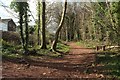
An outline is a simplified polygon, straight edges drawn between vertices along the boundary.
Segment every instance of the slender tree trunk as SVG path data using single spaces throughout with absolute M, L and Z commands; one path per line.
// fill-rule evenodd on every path
M 20 8 L 20 12 L 19 13 L 20 19 L 19 23 L 20 25 L 20 33 L 22 42 L 22 46 L 25 51 L 25 43 L 23 31 L 23 13 L 21 7 Z M 21 6 L 21 4 L 18 5 Z
M 38 1 L 38 45 L 40 45 L 40 1 Z
M 63 39 L 62 36 L 63 33 L 60 31 L 59 38 L 62 40 Z
M 45 16 L 45 11 L 46 5 L 45 4 L 45 0 L 42 0 L 42 36 L 41 45 L 41 49 L 47 49 L 46 44 L 46 35 L 45 32 L 46 34 L 45 29 L 45 19 L 46 21 Z
M 56 48 L 58 40 L 59 33 L 62 27 L 64 20 L 66 10 L 67 6 L 67 0 L 65 0 L 65 2 L 62 15 L 60 23 L 57 30 L 55 34 L 55 39 L 52 44 L 51 49 L 52 51 L 56 51 Z
M 27 7 L 27 3 L 26 3 L 25 16 L 25 35 L 26 33 L 25 42 L 26 40 L 25 49 L 26 53 L 28 50 L 28 46 L 29 38 L 28 25 L 28 17 L 27 13 L 28 15 L 27 11 L 28 11 Z
M 81 40 L 80 30 L 78 28 L 77 33 L 77 39 L 78 41 Z
M 68 35 L 69 37 L 68 32 L 68 26 L 66 26 L 66 39 L 67 43 L 69 40 Z
M 23 19 L 21 15 L 20 18 L 20 33 L 22 41 L 22 45 L 25 50 L 24 44 L 25 46 L 25 43 L 23 31 L 23 24 L 22 26 L 23 23 Z
M 67 21 L 66 24 L 67 22 L 66 27 L 66 40 L 68 43 L 70 38 L 69 37 L 69 28 L 70 22 L 69 24 L 70 20 L 68 15 L 66 18 Z

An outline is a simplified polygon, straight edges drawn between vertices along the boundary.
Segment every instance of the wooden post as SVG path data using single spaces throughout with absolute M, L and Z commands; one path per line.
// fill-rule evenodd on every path
M 103 45 L 102 48 L 103 51 L 105 51 L 105 45 Z
M 96 48 L 97 52 L 99 50 L 99 46 L 97 46 Z

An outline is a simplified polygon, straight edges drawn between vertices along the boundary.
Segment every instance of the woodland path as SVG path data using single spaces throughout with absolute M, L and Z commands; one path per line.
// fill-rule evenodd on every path
M 63 58 L 53 58 L 43 57 L 35 58 L 27 61 L 30 63 L 30 67 L 28 68 L 26 68 L 25 64 L 22 64 L 17 61 L 19 60 L 9 60 L 3 59 L 3 77 L 26 77 L 27 79 L 27 77 L 31 78 L 29 77 L 36 78 L 98 78 L 105 77 L 101 74 L 97 74 L 95 68 L 94 64 L 95 58 L 94 50 L 92 49 L 84 48 L 79 46 L 75 43 L 73 42 L 71 42 L 67 44 L 70 45 L 70 52 L 66 54 Z

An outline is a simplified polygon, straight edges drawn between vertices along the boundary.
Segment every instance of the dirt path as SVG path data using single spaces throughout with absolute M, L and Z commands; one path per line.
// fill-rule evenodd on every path
M 72 43 L 68 43 L 68 46 L 69 44 L 71 49 L 70 52 L 67 54 L 62 58 L 54 58 L 54 59 L 52 58 L 40 57 L 33 59 L 29 60 L 30 65 L 29 69 L 25 64 L 21 64 L 16 60 L 11 60 L 13 61 L 4 60 L 3 58 L 3 77 L 30 77 L 28 78 L 32 77 L 41 78 L 45 77 L 49 78 L 53 77 L 51 78 L 97 78 L 104 77 L 100 75 L 102 74 L 97 74 L 94 70 L 94 66 L 93 64 L 95 60 L 95 57 L 93 53 L 95 51 L 92 49 L 83 48 L 81 47 L 76 45 L 76 43 L 70 42 Z

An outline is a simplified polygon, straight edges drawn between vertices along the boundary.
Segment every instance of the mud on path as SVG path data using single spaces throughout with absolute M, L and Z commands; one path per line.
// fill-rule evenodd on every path
M 63 58 L 55 58 L 41 57 L 41 56 L 36 58 L 32 58 L 27 61 L 30 63 L 30 66 L 26 65 L 28 64 L 19 63 L 19 59 L 17 60 L 18 59 L 13 60 L 15 59 L 9 60 L 11 59 L 4 59 L 3 57 L 3 67 L 2 76 L 5 77 L 15 77 L 20 78 L 24 77 L 28 78 L 32 77 L 37 78 L 99 78 L 104 76 L 100 74 L 97 74 L 94 70 L 95 65 L 94 67 L 95 56 L 94 51 L 93 49 L 89 49 L 81 47 L 77 45 L 73 42 L 71 42 L 67 44 L 70 45 L 70 52 L 66 54 Z

